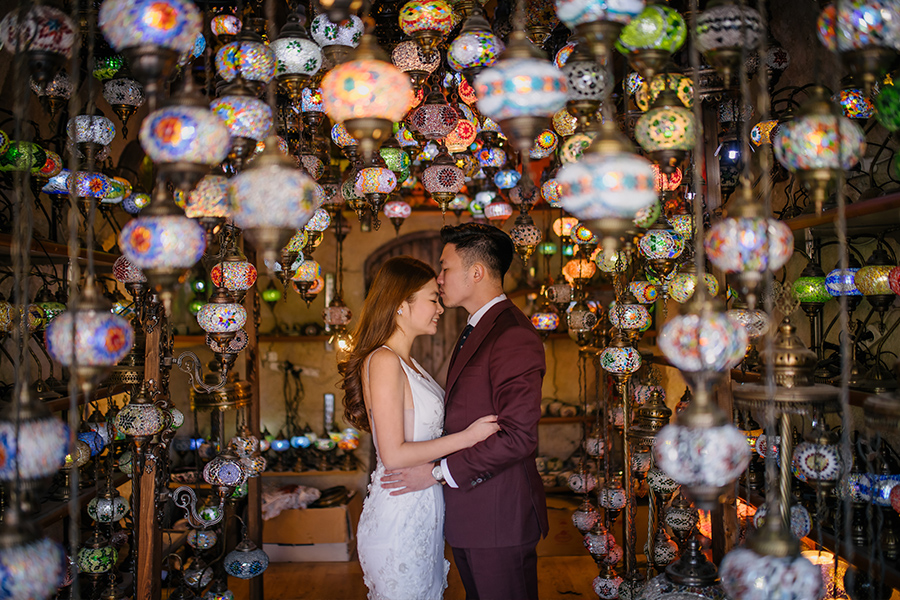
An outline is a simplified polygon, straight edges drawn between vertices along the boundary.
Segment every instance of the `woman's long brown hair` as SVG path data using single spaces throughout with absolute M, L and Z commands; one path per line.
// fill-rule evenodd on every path
M 397 329 L 396 312 L 403 301 L 410 301 L 416 292 L 431 280 L 437 278 L 432 266 L 410 256 L 399 256 L 388 259 L 380 268 L 369 290 L 353 335 L 353 348 L 347 360 L 338 364 L 338 370 L 342 378 L 341 386 L 344 391 L 344 416 L 347 421 L 361 430 L 370 431 L 370 425 L 363 397 L 362 374 L 364 362 L 370 353 L 383 345 Z

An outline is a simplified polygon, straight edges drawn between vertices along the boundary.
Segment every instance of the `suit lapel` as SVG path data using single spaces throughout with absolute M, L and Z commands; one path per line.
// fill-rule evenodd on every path
M 485 313 L 468 337 L 462 348 L 452 357 L 448 372 L 446 390 L 446 397 L 449 401 L 452 389 L 460 373 L 486 338 L 493 327 L 498 316 L 513 304 L 508 299 L 498 303 Z

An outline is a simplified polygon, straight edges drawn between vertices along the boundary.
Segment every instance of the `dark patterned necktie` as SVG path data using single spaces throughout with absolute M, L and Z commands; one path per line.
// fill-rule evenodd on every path
M 461 349 L 467 338 L 471 332 L 475 328 L 471 324 L 467 324 L 463 330 L 458 343 L 456 349 L 455 353 L 459 354 L 458 353 Z

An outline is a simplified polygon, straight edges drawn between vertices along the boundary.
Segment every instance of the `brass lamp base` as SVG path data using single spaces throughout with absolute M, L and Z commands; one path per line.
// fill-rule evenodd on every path
M 742 48 L 725 48 L 716 50 L 710 50 L 704 53 L 710 64 L 715 67 L 722 77 L 723 82 L 726 88 L 731 87 L 734 74 L 739 68 L 740 62 L 742 59 Z
M 687 156 L 687 151 L 683 150 L 668 149 L 652 151 L 648 153 L 649 158 L 659 164 L 660 169 L 663 173 L 670 174 L 674 173 Z
M 869 46 L 865 48 L 844 52 L 842 55 L 852 75 L 863 83 L 867 94 L 871 93 L 874 86 L 878 83 L 880 78 L 888 71 L 895 57 L 895 51 L 889 48 L 877 46 Z
M 576 25 L 575 32 L 578 37 L 585 42 L 588 50 L 596 60 L 601 61 L 608 59 L 624 25 L 620 23 L 609 21 L 597 21 Z
M 522 116 L 502 120 L 498 123 L 503 131 L 507 136 L 515 149 L 521 154 L 528 154 L 534 145 L 534 139 L 549 126 L 549 120 L 547 117 L 535 116 Z
M 422 30 L 411 34 L 414 40 L 422 51 L 426 59 L 432 57 L 442 39 L 442 35 L 438 32 L 433 30 Z
M 146 95 L 150 100 L 150 106 L 151 110 L 155 107 L 156 101 L 162 94 L 162 82 L 164 78 L 173 73 L 179 57 L 178 52 L 161 46 L 149 44 L 122 49 L 122 53 L 127 61 L 134 78 L 142 84 Z
M 647 84 L 649 86 L 653 77 L 663 69 L 671 56 L 670 53 L 664 50 L 652 48 L 639 49 L 629 54 L 628 58 L 631 65 L 641 76 Z
M 209 166 L 204 164 L 191 163 L 187 162 L 177 162 L 175 163 L 163 163 L 159 165 L 159 174 L 162 179 L 170 183 L 176 188 L 186 193 L 194 189 L 199 181 L 209 172 Z
M 813 198 L 815 207 L 816 215 L 821 216 L 826 198 L 838 174 L 835 169 L 819 169 L 801 170 L 797 171 L 797 176 L 800 181 L 810 192 Z
M 306 75 L 289 73 L 277 76 L 278 88 L 289 97 L 292 101 L 297 102 L 302 99 L 302 90 L 309 85 L 311 78 Z
M 383 142 L 389 138 L 393 133 L 393 124 L 390 120 L 386 119 L 371 117 L 365 118 L 349 119 L 343 123 L 349 134 L 359 141 L 359 151 L 361 151 L 363 158 L 367 163 L 371 161 Z

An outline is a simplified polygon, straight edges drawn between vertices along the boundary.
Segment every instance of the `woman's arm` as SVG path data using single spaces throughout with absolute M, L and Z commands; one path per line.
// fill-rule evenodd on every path
M 377 432 L 377 444 L 381 459 L 387 469 L 404 468 L 433 461 L 478 443 L 499 430 L 495 415 L 480 419 L 461 432 L 427 441 L 419 442 L 406 441 L 404 433 L 404 398 L 408 383 L 399 358 L 388 350 L 383 351 L 376 350 L 368 362 L 368 394 L 364 395 L 369 413 L 370 421 Z

